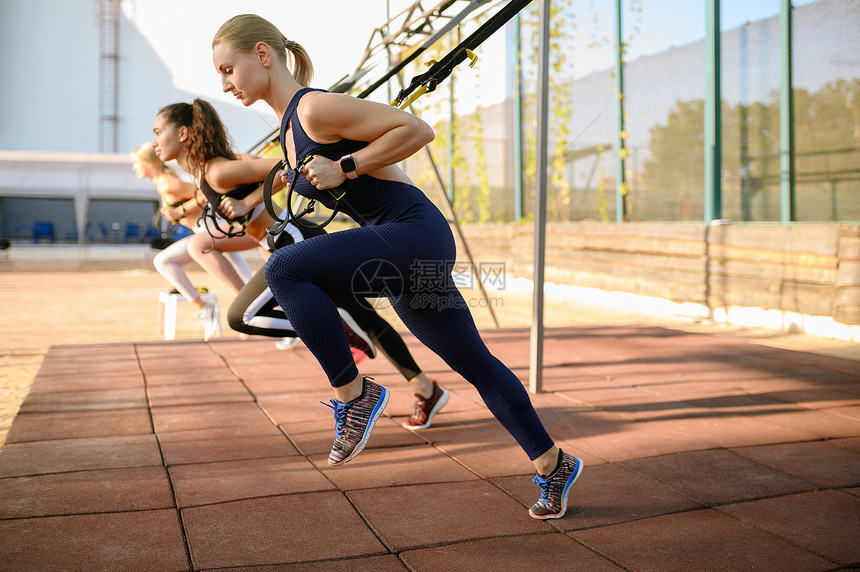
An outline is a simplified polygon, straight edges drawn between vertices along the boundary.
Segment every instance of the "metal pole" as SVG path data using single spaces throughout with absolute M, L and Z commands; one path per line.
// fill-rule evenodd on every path
M 454 153 L 455 137 L 454 128 L 456 119 L 455 108 L 455 74 L 452 73 L 449 83 L 449 96 L 448 145 L 447 151 L 448 167 L 448 186 L 447 195 L 449 203 L 454 204 L 455 198 L 455 172 L 453 163 L 454 159 Z M 453 46 L 455 41 L 453 29 L 449 35 Z
M 520 17 L 518 13 L 513 20 L 514 69 L 513 114 L 513 138 L 514 196 L 514 221 L 519 222 L 523 217 L 523 159 L 522 136 L 522 66 L 520 28 Z
M 548 118 L 549 80 L 550 0 L 541 0 L 539 12 L 540 22 L 537 113 L 536 180 L 534 211 L 534 278 L 533 305 L 530 344 L 529 388 L 532 393 L 540 393 L 542 389 L 543 347 L 544 282 L 546 227 L 547 157 L 548 137 L 547 130 Z
M 706 19 L 706 47 L 705 62 L 706 78 L 704 140 L 704 159 L 705 169 L 704 192 L 705 196 L 704 211 L 705 223 L 722 217 L 721 174 L 721 118 L 720 43 L 721 24 L 720 9 L 721 0 L 707 0 Z
M 386 95 L 387 97 L 386 102 L 392 102 L 392 95 L 391 82 L 390 77 L 386 82 Z M 388 55 L 387 62 L 386 72 L 390 72 L 391 68 L 391 53 L 390 49 L 386 49 L 387 55 Z M 386 22 L 390 22 L 391 18 L 390 13 L 390 1 L 386 0 Z M 383 38 L 389 36 L 389 28 L 387 24 L 385 25 Z
M 792 0 L 781 0 L 780 25 L 781 51 L 780 49 L 781 65 L 780 128 L 780 181 L 781 199 L 780 204 L 781 222 L 786 223 L 797 220 L 794 182 L 794 144 L 793 121 L 793 88 L 792 65 Z
M 628 190 L 626 179 L 626 135 L 624 111 L 624 67 L 623 54 L 624 50 L 622 12 L 622 0 L 616 0 L 615 20 L 616 26 L 616 54 L 615 71 L 617 87 L 616 124 L 616 215 L 616 222 L 623 222 L 627 219 L 626 198 Z

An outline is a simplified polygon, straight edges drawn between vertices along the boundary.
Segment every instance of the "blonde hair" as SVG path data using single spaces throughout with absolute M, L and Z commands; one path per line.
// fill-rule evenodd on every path
M 275 26 L 263 18 L 253 14 L 242 14 L 231 18 L 220 27 L 213 38 L 212 47 L 222 42 L 228 45 L 238 52 L 246 53 L 253 51 L 255 45 L 259 42 L 264 42 L 274 49 L 280 59 L 290 70 L 293 76 L 300 85 L 307 87 L 313 76 L 313 66 L 310 58 L 305 49 L 298 43 L 287 39 Z M 292 59 L 292 68 L 290 68 L 288 59 Z
M 131 160 L 147 163 L 155 166 L 159 169 L 161 173 L 165 173 L 176 177 L 177 175 L 174 169 L 167 165 L 157 156 L 151 143 L 147 142 L 140 145 L 140 146 L 130 153 Z

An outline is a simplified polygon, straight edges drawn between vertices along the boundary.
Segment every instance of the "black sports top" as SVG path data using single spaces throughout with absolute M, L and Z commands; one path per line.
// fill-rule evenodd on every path
M 422 191 L 410 184 L 379 179 L 366 174 L 350 181 L 348 193 L 339 201 L 341 211 L 361 225 L 378 224 L 399 218 L 419 204 L 431 204 Z M 282 149 L 286 157 L 285 137 L 288 123 L 291 129 L 297 161 L 301 161 L 308 154 L 315 153 L 325 145 L 312 140 L 305 132 L 296 113 L 299 100 L 307 93 L 313 91 L 325 91 L 309 88 L 303 88 L 297 92 L 289 104 L 281 122 L 280 137 Z M 320 191 L 310 184 L 305 177 L 300 175 L 295 187 L 295 192 L 303 196 L 317 200 L 328 208 L 333 208 L 335 201 L 329 191 Z M 340 150 L 321 154 L 332 160 L 337 160 L 344 155 L 364 147 L 368 143 L 343 140 L 348 144 Z M 291 181 L 293 175 L 292 166 L 288 165 L 288 175 Z
M 234 219 L 230 219 L 220 212 L 220 204 L 223 198 L 228 197 L 238 199 L 244 198 L 260 186 L 262 182 L 243 184 L 225 193 L 219 193 L 212 188 L 205 179 L 201 179 L 201 187 L 200 187 L 213 211 L 212 216 L 216 212 L 220 216 L 226 220 L 234 220 L 241 221 L 246 217 L 238 217 Z

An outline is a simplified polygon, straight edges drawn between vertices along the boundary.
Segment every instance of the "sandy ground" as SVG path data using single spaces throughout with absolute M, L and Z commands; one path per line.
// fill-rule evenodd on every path
M 0 446 L 48 350 L 55 345 L 84 344 L 161 340 L 163 335 L 157 331 L 158 293 L 170 287 L 147 260 L 80 263 L 60 260 L 20 262 L 0 261 L 0 291 L 3 301 L 0 305 Z M 547 327 L 581 324 L 649 323 L 750 337 L 764 344 L 860 359 L 860 345 L 798 335 L 787 335 L 680 320 L 672 317 L 648 317 L 634 312 L 583 305 L 570 300 L 546 299 L 545 322 Z M 528 327 L 531 323 L 531 297 L 529 293 L 503 291 L 490 293 L 501 328 Z M 194 266 L 188 274 L 196 286 L 205 286 L 219 295 L 224 336 L 238 335 L 227 327 L 224 317 L 234 294 Z M 176 339 L 198 339 L 202 335 L 190 304 L 180 304 Z M 476 302 L 472 313 L 481 330 L 495 328 L 488 310 Z M 401 331 L 405 329 L 391 310 L 383 308 L 380 313 Z M 465 299 L 479 301 L 481 297 L 477 290 L 464 290 Z M 253 270 L 262 264 L 252 256 L 249 261 Z

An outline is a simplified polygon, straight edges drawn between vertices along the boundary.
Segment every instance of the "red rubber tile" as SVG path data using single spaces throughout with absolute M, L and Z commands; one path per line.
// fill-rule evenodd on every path
M 695 451 L 650 458 L 625 461 L 624 465 L 658 482 L 707 506 L 711 506 L 812 490 L 813 484 L 781 471 L 756 463 L 730 451 L 716 449 L 704 451 Z
M 96 358 L 81 360 L 72 360 L 47 356 L 40 368 L 38 376 L 43 377 L 66 377 L 82 375 L 90 375 L 111 374 L 119 376 L 136 374 L 140 372 L 140 366 L 136 359 L 103 360 Z
M 567 430 L 563 436 L 564 440 L 575 445 L 578 450 L 592 451 L 601 458 L 612 461 L 640 458 L 698 449 L 711 446 L 705 435 L 685 433 L 676 430 L 670 425 L 659 425 L 654 422 L 632 422 L 615 414 L 598 411 L 587 411 L 580 414 L 569 416 L 564 420 Z
M 600 528 L 571 532 L 571 536 L 606 557 L 623 564 L 625 568 L 643 571 L 663 572 L 669 569 L 723 572 L 728 570 L 828 570 L 833 568 L 833 563 L 792 544 L 712 510 L 702 510 L 663 516 Z
M 252 572 L 288 572 L 292 571 L 311 572 L 358 572 L 405 572 L 409 569 L 404 566 L 396 555 L 390 554 L 382 556 L 356 557 L 343 560 L 333 560 L 313 562 L 304 562 L 296 564 L 284 564 L 254 567 Z M 218 572 L 248 572 L 248 568 L 244 567 L 234 568 L 221 568 Z
M 279 426 L 303 455 L 311 456 L 330 453 L 335 435 L 333 415 L 330 419 L 321 421 L 298 422 Z M 382 415 L 378 420 L 365 447 L 365 451 L 379 448 L 421 445 L 427 442 L 422 436 L 402 428 L 400 424 Z
M 25 442 L 112 436 L 152 434 L 152 427 L 148 410 L 144 408 L 101 411 L 80 411 L 19 414 L 15 419 L 7 436 L 7 443 L 20 443 Z
M 504 536 L 545 532 L 548 524 L 528 517 L 527 509 L 496 487 L 485 481 L 463 482 L 356 490 L 348 493 L 352 502 L 382 539 L 395 550 L 401 550 L 484 537 L 491 531 L 493 535 Z
M 181 508 L 268 496 L 306 492 L 330 490 L 335 487 L 303 457 L 286 457 L 282 458 L 254 459 L 190 465 L 173 466 L 169 469 L 170 477 L 175 492 L 177 506 Z
M 563 534 L 537 534 L 535 535 L 484 539 L 404 552 L 400 554 L 401 559 L 413 570 L 435 570 L 443 563 L 447 572 L 486 570 L 512 571 L 519 570 L 600 571 L 623 570 L 614 564 Z
M 195 568 L 214 568 L 304 562 L 386 554 L 387 550 L 365 524 L 347 500 L 338 492 L 321 492 L 247 500 L 185 509 L 181 512 Z
M 86 471 L 38 476 L 0 479 L 0 519 L 102 512 L 120 512 L 174 507 L 173 494 L 164 467 L 135 468 Z
M 790 542 L 831 559 L 842 565 L 851 565 L 860 562 L 860 518 L 860 498 L 840 491 L 829 490 L 812 492 L 721 507 L 720 510 L 750 525 L 785 539 Z
M 475 444 L 509 444 L 515 442 L 510 435 L 485 407 L 479 408 L 468 408 L 455 412 L 447 412 L 438 418 L 434 418 L 434 424 L 429 429 L 413 432 L 436 444 L 443 444 L 469 442 Z
M 821 442 L 797 443 L 733 449 L 735 453 L 759 463 L 796 476 L 816 485 L 834 488 L 860 486 L 860 451 L 843 448 L 836 445 L 840 440 L 833 442 Z
M 159 438 L 165 465 L 200 463 L 259 458 L 279 457 L 297 455 L 298 451 L 280 431 L 276 426 L 256 426 L 232 427 L 185 431 L 161 434 Z
M 483 478 L 491 478 L 515 475 L 533 475 L 534 471 L 533 465 L 520 447 L 512 438 L 508 437 L 509 439 L 493 443 L 487 442 L 476 444 L 472 439 L 465 439 L 461 442 L 453 443 L 443 443 L 436 445 L 444 453 L 456 459 L 471 471 Z
M 347 464 L 349 471 L 341 466 L 330 466 L 327 461 L 327 453 L 310 458 L 316 467 L 342 491 L 363 488 L 369 488 L 415 484 L 477 480 L 478 477 L 458 463 L 429 445 L 417 446 L 386 448 L 365 450 Z
M 159 341 L 139 342 L 135 343 L 135 350 L 139 359 L 144 360 L 157 360 L 165 358 L 180 358 L 183 356 L 198 356 L 212 353 L 210 347 L 203 343 L 198 339 L 179 339 L 170 341 Z
M 146 382 L 147 387 L 152 388 L 157 386 L 191 384 L 237 381 L 237 377 L 232 371 L 222 364 L 216 367 L 197 368 L 193 370 L 193 375 L 188 374 L 190 366 L 174 370 L 153 372 L 145 374 Z
M 271 425 L 270 421 L 255 403 L 237 403 L 235 404 L 211 404 L 151 408 L 152 420 L 157 434 L 198 429 L 244 426 Z
M 860 419 L 855 419 L 833 414 L 827 411 L 807 410 L 800 410 L 788 412 L 761 414 L 754 416 L 759 421 L 770 423 L 782 427 L 794 429 L 808 433 L 817 439 L 828 439 L 842 437 L 854 437 L 860 435 Z
M 321 372 L 308 375 L 309 364 L 297 365 L 293 364 L 290 370 L 296 372 L 288 377 L 284 377 L 284 369 L 276 370 L 269 364 L 252 364 L 247 366 L 234 368 L 237 375 L 254 395 L 259 398 L 270 397 L 285 397 L 297 392 L 318 393 L 331 396 L 331 387 Z
M 253 572 L 288 572 L 292 571 L 311 572 L 358 572 L 404 572 L 408 570 L 401 562 L 396 555 L 390 554 L 383 556 L 358 557 L 341 560 L 335 560 L 316 562 L 306 562 L 295 564 L 284 564 L 269 566 L 262 566 L 253 568 Z M 239 568 L 223 568 L 218 572 L 248 572 L 248 568 L 241 567 Z
M 190 568 L 176 510 L 159 510 L 0 521 L 0 552 L 3 556 L 3 567 L 12 570 L 83 570 L 94 571 L 139 570 L 143 567 L 153 570 L 186 570 Z
M 104 343 L 100 344 L 68 344 L 51 346 L 50 356 L 73 360 L 102 359 L 136 359 L 136 344 L 126 343 Z
M 700 440 L 700 449 L 718 447 L 740 447 L 789 442 L 805 441 L 815 439 L 812 433 L 786 426 L 766 422 L 757 415 L 748 415 L 737 413 L 722 414 L 718 411 L 700 409 L 690 413 L 674 416 L 670 414 L 661 419 L 652 419 L 647 422 L 647 426 L 677 433 Z
M 29 394 L 73 392 L 100 390 L 109 390 L 129 388 L 141 388 L 145 385 L 143 375 L 139 370 L 126 372 L 119 374 L 114 372 L 100 373 L 85 372 L 80 374 L 57 376 L 49 376 L 37 375 L 34 380 Z
M 743 388 L 743 384 L 731 375 L 722 375 L 711 379 L 697 379 L 659 383 L 652 383 L 645 387 L 639 388 L 653 396 L 671 401 L 686 402 L 692 402 L 696 407 L 722 406 L 717 400 L 728 400 L 727 405 L 734 405 L 733 400 L 745 400 L 765 404 L 773 402 L 762 396 L 751 397 Z M 709 404 L 709 400 L 715 400 L 714 404 Z
M 790 389 L 763 391 L 757 393 L 772 399 L 794 404 L 804 408 L 813 409 L 820 409 L 841 408 L 860 405 L 860 395 L 856 392 L 842 391 L 843 386 L 831 386 L 823 387 L 809 382 Z
M 831 414 L 844 417 L 860 422 L 860 405 L 853 406 L 849 406 L 828 408 L 827 411 Z
M 36 413 L 103 410 L 120 409 L 133 409 L 147 407 L 146 393 L 141 383 L 141 387 L 98 390 L 90 391 L 69 391 L 50 393 L 36 393 L 28 395 L 18 411 L 21 413 Z
M 324 406 L 320 402 L 328 403 L 332 396 L 331 387 L 324 387 L 316 390 L 294 390 L 286 394 L 276 395 L 268 394 L 258 397 L 259 405 L 273 421 L 279 425 L 288 425 L 296 423 L 333 421 L 333 414 L 331 409 Z
M 835 439 L 827 442 L 839 447 L 857 452 L 860 452 L 860 437 L 849 437 L 851 438 Z
M 186 352 L 176 355 L 163 355 L 140 359 L 140 368 L 148 378 L 153 375 L 174 372 L 181 372 L 187 376 L 190 371 L 196 373 L 202 370 L 226 368 L 226 365 L 221 357 L 211 352 L 202 349 L 195 352 Z
M 158 407 L 184 405 L 192 405 L 212 403 L 226 403 L 249 402 L 253 401 L 253 397 L 241 382 L 233 381 L 226 381 L 224 382 L 187 384 L 179 385 L 151 386 L 147 388 L 147 393 L 151 407 Z
M 572 387 L 560 391 L 556 390 L 559 395 L 568 399 L 572 402 L 585 406 L 620 412 L 636 408 L 651 408 L 652 404 L 661 404 L 664 400 L 638 388 L 616 383 L 602 379 L 594 379 L 582 382 Z M 677 401 L 672 401 L 667 404 L 672 408 L 678 407 Z
M 8 443 L 4 446 L 0 460 L 0 477 L 32 475 L 82 470 L 136 467 L 162 465 L 162 461 L 155 435 L 134 435 L 122 436 L 35 442 L 18 444 Z

